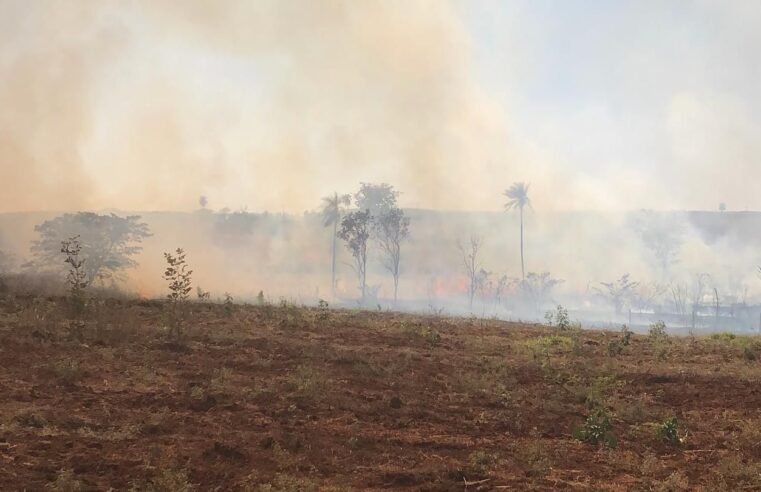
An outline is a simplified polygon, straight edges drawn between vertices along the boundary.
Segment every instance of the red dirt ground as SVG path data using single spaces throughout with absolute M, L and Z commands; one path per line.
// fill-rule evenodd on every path
M 759 385 L 758 339 L 739 337 L 653 339 L 635 335 L 625 347 L 622 333 L 569 330 L 488 320 L 455 319 L 360 311 L 334 311 L 283 306 L 235 306 L 231 311 L 214 304 L 194 304 L 183 343 L 168 343 L 161 302 L 99 300 L 90 307 L 84 328 L 68 322 L 62 299 L 8 298 L 0 302 L 0 489 L 5 490 L 312 490 L 761 490 L 761 393 Z M 571 434 L 597 408 L 608 414 L 617 447 L 575 440 Z M 679 443 L 660 440 L 655 429 L 668 417 L 677 417 Z

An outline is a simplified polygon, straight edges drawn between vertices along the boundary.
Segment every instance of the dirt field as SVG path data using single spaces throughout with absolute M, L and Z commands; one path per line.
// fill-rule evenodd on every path
M 761 486 L 761 390 L 759 386 L 761 340 L 723 335 L 706 338 L 632 336 L 627 345 L 623 333 L 581 331 L 476 319 L 449 319 L 387 313 L 320 310 L 283 306 L 232 306 L 194 303 L 183 343 L 168 342 L 161 302 L 97 301 L 90 306 L 84 326 L 68 322 L 62 300 L 26 297 L 0 300 L 0 490 L 289 490 L 538 490 L 561 489 L 618 490 L 758 490 Z

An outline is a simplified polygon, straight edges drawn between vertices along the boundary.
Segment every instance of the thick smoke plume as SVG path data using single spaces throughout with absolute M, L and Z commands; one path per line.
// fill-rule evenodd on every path
M 494 205 L 502 183 L 529 163 L 511 144 L 503 111 L 473 80 L 469 38 L 454 6 L 439 2 L 279 2 L 36 2 L 4 2 L 2 7 L 0 100 L 4 108 L 0 123 L 0 178 L 14 190 L 2 198 L 0 210 L 104 208 L 157 209 L 189 209 L 201 192 L 217 203 L 278 211 L 312 210 L 319 197 L 333 190 L 353 188 L 360 181 L 387 181 L 406 191 L 403 204 L 439 208 L 481 208 Z

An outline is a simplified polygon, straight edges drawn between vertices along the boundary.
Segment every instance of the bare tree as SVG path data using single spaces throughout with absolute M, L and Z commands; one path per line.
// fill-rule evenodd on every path
M 493 294 L 494 308 L 495 314 L 496 314 L 502 302 L 504 296 L 509 288 L 515 283 L 516 279 L 512 279 L 506 275 L 503 274 L 501 277 L 497 278 L 495 282 L 490 282 L 490 288 Z
M 361 294 L 361 303 L 364 305 L 366 298 L 367 245 L 368 240 L 370 236 L 371 218 L 369 210 L 362 211 L 358 210 L 351 212 L 343 217 L 341 221 L 341 227 L 337 234 L 339 238 L 345 241 L 347 249 L 350 251 L 354 260 L 354 268 L 357 275 L 359 287 Z
M 613 282 L 600 282 L 601 287 L 595 287 L 594 290 L 601 296 L 607 299 L 614 307 L 616 315 L 622 314 L 624 306 L 631 305 L 631 300 L 634 295 L 634 291 L 640 282 L 631 281 L 628 273 Z
M 392 274 L 394 285 L 394 305 L 397 302 L 400 271 L 401 247 L 401 243 L 409 236 L 409 228 L 410 220 L 399 207 L 394 207 L 373 220 L 373 227 L 375 231 L 375 235 L 382 254 L 382 262 L 384 267 Z
M 465 246 L 458 239 L 457 247 L 461 254 L 464 267 L 469 280 L 468 292 L 469 298 L 469 307 L 472 312 L 474 298 L 479 288 L 480 272 L 483 270 L 479 259 L 479 254 L 483 243 L 481 238 L 472 234 L 468 242 Z
M 631 299 L 632 308 L 641 313 L 643 310 L 653 308 L 654 304 L 667 290 L 667 286 L 654 282 L 646 284 L 639 284 L 632 294 Z
M 691 289 L 691 327 L 694 332 L 695 329 L 698 315 L 702 302 L 704 294 L 708 291 L 711 280 L 710 274 L 706 273 L 700 273 L 694 276 L 692 291 Z
M 539 313 L 545 304 L 550 300 L 552 291 L 554 287 L 564 282 L 564 280 L 555 278 L 548 272 L 537 273 L 533 272 L 529 272 L 526 276 L 525 280 L 521 282 L 521 288 L 524 294 L 533 305 L 535 312 Z
M 333 227 L 332 242 L 331 284 L 332 293 L 335 298 L 336 282 L 336 275 L 337 239 L 338 227 L 345 207 L 351 203 L 351 196 L 347 194 L 340 195 L 336 192 L 333 196 L 323 198 L 322 214 L 324 227 Z
M 487 305 L 492 298 L 494 287 L 494 283 L 492 279 L 492 272 L 481 268 L 477 274 L 476 279 L 476 289 L 477 295 L 481 298 L 482 310 L 482 318 L 485 317 Z
M 711 276 L 706 273 L 695 274 L 692 280 L 692 284 L 671 284 L 671 292 L 676 312 L 684 321 L 685 326 L 690 326 L 692 331 L 696 328 L 698 315 L 703 302 L 704 295 L 710 291 Z
M 673 284 L 673 282 L 670 286 L 670 291 L 672 295 L 672 299 L 676 313 L 681 317 L 685 317 L 686 316 L 688 300 L 687 301 L 688 293 L 688 288 L 680 284 Z

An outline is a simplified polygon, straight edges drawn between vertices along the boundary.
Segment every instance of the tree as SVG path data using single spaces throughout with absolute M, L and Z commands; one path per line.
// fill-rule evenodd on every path
M 324 227 L 328 227 L 333 226 L 332 243 L 331 287 L 334 298 L 335 297 L 336 281 L 336 250 L 338 226 L 340 222 L 344 207 L 350 205 L 351 201 L 351 196 L 347 194 L 340 195 L 336 193 L 332 196 L 323 198 L 322 214 Z
M 533 304 L 536 312 L 541 312 L 542 307 L 550 300 L 552 289 L 557 285 L 563 282 L 563 280 L 554 278 L 549 272 L 536 273 L 534 272 L 529 272 L 525 280 L 521 282 L 523 292 Z
M 400 193 L 395 191 L 393 186 L 385 183 L 379 184 L 361 183 L 359 191 L 354 195 L 355 205 L 360 210 L 369 210 L 371 217 L 379 217 L 397 207 L 397 199 Z
M 409 229 L 410 219 L 404 215 L 404 211 L 397 207 L 394 207 L 373 220 L 373 228 L 375 231 L 375 235 L 382 253 L 382 262 L 384 266 L 393 276 L 394 288 L 394 305 L 397 302 L 400 271 L 401 243 L 409 236 Z
M 367 246 L 367 242 L 370 237 L 371 217 L 369 210 L 357 210 L 349 213 L 342 218 L 341 223 L 341 227 L 337 234 L 339 238 L 345 241 L 347 249 L 350 251 L 354 260 L 354 268 L 357 275 L 359 287 L 361 294 L 361 302 L 364 306 L 366 295 Z
M 65 214 L 35 226 L 35 230 L 41 236 L 32 243 L 31 250 L 34 259 L 26 265 L 33 268 L 61 271 L 62 267 L 60 259 L 61 249 L 61 242 L 76 235 L 81 246 L 81 257 L 86 260 L 84 270 L 90 282 L 112 278 L 120 278 L 123 270 L 136 267 L 137 262 L 132 258 L 143 249 L 138 244 L 144 239 L 151 236 L 147 224 L 140 221 L 140 216 L 120 217 L 114 214 L 102 215 L 89 212 L 81 212 L 74 214 Z
M 691 290 L 691 334 L 694 334 L 699 310 L 700 310 L 704 295 L 709 288 L 709 285 L 712 280 L 710 274 L 706 273 L 699 273 L 694 276 L 692 289 Z M 718 305 L 718 292 L 716 292 L 717 302 Z
M 523 211 L 526 206 L 532 206 L 528 195 L 529 185 L 522 182 L 516 182 L 502 194 L 509 199 L 505 204 L 505 210 L 518 210 L 520 214 L 520 246 L 521 264 L 522 280 L 525 280 L 524 247 L 524 232 Z
M 632 307 L 641 313 L 643 310 L 650 309 L 654 309 L 658 299 L 667 291 L 667 286 L 655 282 L 647 284 L 639 284 L 633 293 L 630 300 Z
M 205 195 L 201 195 L 199 198 L 198 202 L 201 208 L 201 209 L 205 210 L 208 204 L 208 200 L 206 196 Z
M 680 250 L 682 245 L 682 237 L 683 233 L 682 224 L 670 216 L 649 211 L 645 211 L 639 216 L 634 219 L 634 227 L 639 233 L 644 246 L 651 252 L 664 280 L 666 280 L 671 267 L 678 263 Z
M 670 287 L 674 305 L 676 312 L 685 319 L 685 324 L 690 324 L 692 333 L 696 327 L 698 315 L 702 305 L 704 295 L 710 291 L 711 276 L 707 273 L 696 273 L 692 279 L 692 285 L 672 283 Z M 716 296 L 718 299 L 718 292 L 716 291 Z
M 620 315 L 627 304 L 630 305 L 636 289 L 640 282 L 630 281 L 630 275 L 627 273 L 614 282 L 600 282 L 601 287 L 595 287 L 594 289 L 599 295 L 609 300 L 614 307 L 616 315 Z
M 474 298 L 480 287 L 482 277 L 481 272 L 484 271 L 479 259 L 479 254 L 483 243 L 480 237 L 472 235 L 468 244 L 464 245 L 459 240 L 457 246 L 462 256 L 462 260 L 469 283 L 468 288 L 469 306 L 472 312 Z

